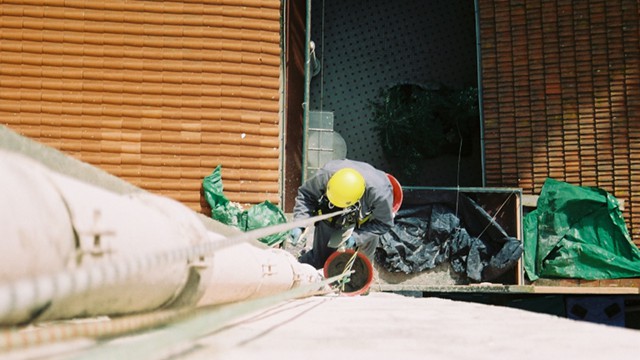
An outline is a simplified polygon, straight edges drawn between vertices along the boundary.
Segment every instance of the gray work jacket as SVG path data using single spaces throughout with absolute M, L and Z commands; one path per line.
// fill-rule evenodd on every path
M 327 163 L 311 178 L 299 187 L 295 205 L 293 210 L 294 220 L 304 219 L 314 216 L 320 199 L 326 193 L 326 186 L 329 179 L 335 172 L 343 168 L 352 168 L 356 170 L 364 177 L 366 185 L 364 194 L 360 201 L 361 208 L 359 217 L 363 219 L 369 215 L 368 219 L 354 231 L 357 246 L 360 246 L 369 239 L 371 234 L 381 235 L 389 231 L 393 224 L 392 206 L 393 202 L 393 190 L 385 172 L 381 171 L 366 163 L 352 160 L 345 159 L 343 160 L 332 160 Z

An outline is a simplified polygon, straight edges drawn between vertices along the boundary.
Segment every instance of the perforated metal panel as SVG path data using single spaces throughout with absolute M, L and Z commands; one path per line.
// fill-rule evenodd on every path
M 376 135 L 372 128 L 370 102 L 376 99 L 380 89 L 403 83 L 427 84 L 437 82 L 453 87 L 475 86 L 477 82 L 476 62 L 474 5 L 472 0 L 421 1 L 400 1 L 370 0 L 365 1 L 313 0 L 312 5 L 312 39 L 316 45 L 316 52 L 322 64 L 321 72 L 311 80 L 311 110 L 332 111 L 335 115 L 334 130 L 343 136 L 347 144 L 347 157 L 368 162 L 382 169 L 388 168 Z M 455 169 L 455 159 L 449 164 Z

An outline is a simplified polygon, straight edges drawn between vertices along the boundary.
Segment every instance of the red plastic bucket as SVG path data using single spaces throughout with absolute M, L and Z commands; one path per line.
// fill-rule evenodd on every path
M 355 272 L 350 275 L 349 281 L 345 284 L 342 294 L 349 296 L 359 295 L 368 291 L 373 279 L 374 270 L 372 265 L 368 258 L 363 254 L 358 252 L 351 268 Z M 349 262 L 356 252 L 351 249 L 343 251 L 337 251 L 330 255 L 326 261 L 323 268 L 325 279 L 342 274 Z
M 394 215 L 399 210 L 402 204 L 403 200 L 403 192 L 400 184 L 398 180 L 393 176 L 387 173 L 388 174 L 386 174 L 392 186 L 393 190 L 393 204 L 392 208 Z

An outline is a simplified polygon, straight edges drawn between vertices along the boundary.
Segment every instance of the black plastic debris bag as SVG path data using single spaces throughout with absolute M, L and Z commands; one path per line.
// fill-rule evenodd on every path
M 490 281 L 497 278 L 515 266 L 522 253 L 522 244 L 518 239 L 508 236 L 502 228 L 485 210 L 464 194 L 440 193 L 426 200 L 419 206 L 400 210 L 396 217 L 394 226 L 390 232 L 381 237 L 381 243 L 376 255 L 376 260 L 388 271 L 410 274 L 428 270 L 448 261 L 455 272 L 464 275 L 472 282 Z

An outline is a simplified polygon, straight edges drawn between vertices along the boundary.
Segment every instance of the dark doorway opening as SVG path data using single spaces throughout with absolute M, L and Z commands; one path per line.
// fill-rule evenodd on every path
M 310 79 L 310 113 L 319 112 L 322 118 L 332 118 L 332 130 L 345 140 L 346 157 L 367 162 L 398 177 L 403 186 L 482 186 L 482 158 L 480 117 L 470 125 L 461 151 L 448 151 L 415 161 L 416 171 L 411 175 L 403 175 L 404 165 L 384 152 L 379 133 L 374 127 L 372 102 L 381 100 L 381 92 L 402 84 L 410 84 L 429 89 L 444 87 L 454 89 L 478 88 L 475 9 L 473 0 L 443 0 L 435 1 L 407 0 L 390 2 L 382 0 L 356 1 L 332 0 L 311 0 L 311 39 L 314 43 L 319 66 Z M 401 142 L 409 139 L 395 139 Z

